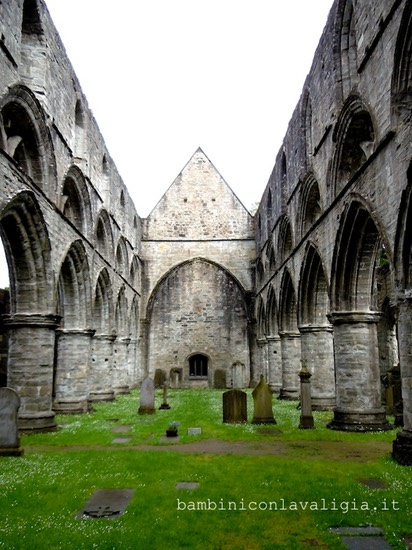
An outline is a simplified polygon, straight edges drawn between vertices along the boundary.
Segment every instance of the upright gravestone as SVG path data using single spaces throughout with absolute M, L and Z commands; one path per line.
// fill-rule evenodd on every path
M 0 456 L 20 456 L 23 454 L 23 450 L 20 446 L 20 442 L 18 434 L 18 428 L 17 415 L 20 404 L 20 400 L 18 395 L 12 388 L 2 387 L 0 390 Z
M 214 373 L 214 388 L 217 389 L 224 389 L 227 387 L 226 384 L 226 371 L 222 369 L 217 369 Z
M 155 396 L 154 383 L 150 377 L 146 377 L 143 381 L 141 385 L 140 392 L 140 406 L 138 410 L 138 414 L 142 415 L 147 414 L 153 414 L 155 411 L 154 394 Z
M 254 414 L 252 422 L 254 424 L 277 424 L 273 414 L 272 405 L 272 393 L 262 374 L 259 382 L 252 392 L 252 394 L 254 401 Z
M 240 423 L 247 422 L 247 394 L 241 390 L 235 389 L 226 391 L 223 395 L 223 423 Z

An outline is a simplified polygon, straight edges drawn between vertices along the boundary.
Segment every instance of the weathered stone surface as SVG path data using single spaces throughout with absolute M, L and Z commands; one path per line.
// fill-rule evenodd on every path
M 0 456 L 19 456 L 24 453 L 20 446 L 20 439 L 18 433 L 18 424 L 17 420 L 18 410 L 20 406 L 20 400 L 16 392 L 12 388 L 4 387 L 0 389 Z
M 140 405 L 138 411 L 139 414 L 153 414 L 155 411 L 155 393 L 154 382 L 150 377 L 146 377 L 143 381 L 140 388 Z
M 247 422 L 247 395 L 244 391 L 236 389 L 232 389 L 224 392 L 222 397 L 223 401 L 223 422 L 228 423 L 240 423 Z
M 156 369 L 180 374 L 169 379 L 172 387 L 212 387 L 218 370 L 226 371 L 227 386 L 252 387 L 263 373 L 272 388 L 285 399 L 298 399 L 298 374 L 303 359 L 312 375 L 314 407 L 329 408 L 336 402 L 333 429 L 387 429 L 380 378 L 399 361 L 403 401 L 403 432 L 394 444 L 394 457 L 410 462 L 408 439 L 412 432 L 412 389 L 411 222 L 412 218 L 410 54 L 411 12 L 407 0 L 366 2 L 334 2 L 311 67 L 254 218 L 246 211 L 202 149 L 197 149 L 146 221 L 141 219 L 114 164 L 43 2 L 24 2 L 2 2 L 0 28 L 2 49 L 0 77 L 0 225 L 10 267 L 11 305 L 3 327 L 2 343 L 8 342 L 6 377 L 1 378 L 20 395 L 19 426 L 25 429 L 53 429 L 55 411 L 76 412 L 138 386 L 146 375 L 154 376 Z M 191 375 L 191 359 L 195 354 L 207 358 L 207 369 Z M 377 318 L 372 322 L 358 317 L 372 314 Z

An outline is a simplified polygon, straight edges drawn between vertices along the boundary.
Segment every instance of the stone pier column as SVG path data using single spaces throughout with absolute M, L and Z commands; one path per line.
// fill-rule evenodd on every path
M 52 410 L 53 376 L 53 371 L 55 348 L 55 330 L 59 325 L 60 317 L 50 314 L 28 314 L 20 313 L 4 316 L 4 322 L 9 334 L 8 371 L 8 386 L 16 391 L 20 398 L 20 406 L 18 418 L 19 428 L 23 430 L 42 430 L 55 428 L 55 414 Z
M 137 349 L 138 344 L 138 340 L 131 338 L 128 349 L 128 369 L 130 377 L 130 388 L 132 389 L 137 387 L 141 381 L 139 377 L 139 367 Z
M 334 411 L 334 418 L 328 426 L 328 428 L 345 431 L 381 431 L 391 429 L 385 415 L 385 411 L 381 404 L 381 396 L 377 324 L 380 318 L 380 314 L 375 312 L 335 312 L 330 315 L 330 319 L 333 324 L 334 332 L 336 383 L 336 407 Z
M 115 395 L 122 395 L 130 393 L 130 379 L 128 357 L 128 350 L 130 342 L 130 338 L 120 338 L 118 337 L 114 343 L 113 348 L 113 374 L 112 378 L 113 382 L 113 388 Z
M 412 466 L 412 296 L 401 300 L 398 306 L 398 331 L 399 355 L 401 375 L 403 406 L 403 430 L 398 433 L 393 445 L 393 456 L 400 464 Z
M 113 335 L 95 334 L 92 340 L 92 358 L 90 366 L 89 381 L 89 394 L 88 398 L 89 402 L 111 401 L 115 398 L 112 383 L 113 342 L 117 337 Z
M 57 348 L 54 384 L 54 397 L 53 408 L 56 412 L 74 414 L 87 412 L 88 408 L 88 380 L 91 346 L 91 341 L 94 331 L 89 329 L 57 329 Z
M 268 384 L 273 392 L 278 394 L 282 386 L 282 365 L 281 342 L 281 338 L 278 336 L 267 336 L 268 348 Z
M 299 400 L 299 374 L 301 367 L 301 341 L 300 333 L 294 332 L 280 332 L 282 364 L 282 386 L 280 390 L 280 399 L 291 400 Z
M 311 384 L 312 410 L 330 410 L 336 405 L 335 384 L 335 372 L 333 342 L 333 327 L 330 325 L 300 325 L 299 329 L 301 336 L 301 348 L 302 366 L 307 368 L 312 375 Z

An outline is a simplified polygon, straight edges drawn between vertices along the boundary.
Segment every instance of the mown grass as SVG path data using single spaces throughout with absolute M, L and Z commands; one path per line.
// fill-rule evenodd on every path
M 328 531 L 331 526 L 373 525 L 384 529 L 386 538 L 395 549 L 405 548 L 403 537 L 412 533 L 412 477 L 410 468 L 398 466 L 390 457 L 391 443 L 396 435 L 394 431 L 376 434 L 348 434 L 327 430 L 325 426 L 332 413 L 315 413 L 316 430 L 298 430 L 299 414 L 295 403 L 273 402 L 277 426 L 267 426 L 262 435 L 260 426 L 250 424 L 232 425 L 222 423 L 222 392 L 215 390 L 171 390 L 169 400 L 171 410 L 157 410 L 153 416 L 138 416 L 138 392 L 120 398 L 114 403 L 97 405 L 93 414 L 59 417 L 60 430 L 51 433 L 22 436 L 25 455 L 21 458 L 0 458 L 1 505 L 0 524 L 0 548 L 32 550 L 147 549 L 275 549 L 344 548 L 338 536 Z M 80 519 L 76 516 L 96 489 L 134 489 L 135 493 L 124 514 L 116 519 Z M 282 445 L 283 452 L 277 455 L 217 454 L 187 454 L 174 452 L 175 446 L 204 439 L 216 439 L 255 445 Z M 168 450 L 139 450 L 138 445 L 153 445 L 155 449 L 168 444 L 162 439 L 171 421 L 180 422 L 180 440 Z M 381 480 L 386 486 L 382 489 L 372 489 L 359 481 L 371 478 Z M 181 481 L 199 482 L 199 488 L 192 490 L 178 490 L 175 485 Z M 187 436 L 188 427 L 202 427 L 201 436 Z M 130 426 L 130 431 L 122 433 L 113 432 L 114 426 Z M 113 438 L 130 437 L 128 444 L 114 444 Z M 275 502 L 280 509 L 283 498 L 287 510 L 269 510 Z M 202 508 L 215 502 L 217 509 L 195 509 L 200 503 Z M 249 395 L 249 421 L 253 416 L 251 395 Z M 236 503 L 237 510 L 228 510 L 229 502 Z M 293 502 L 307 504 L 303 511 L 298 503 L 293 510 Z M 163 402 L 159 391 L 157 407 Z

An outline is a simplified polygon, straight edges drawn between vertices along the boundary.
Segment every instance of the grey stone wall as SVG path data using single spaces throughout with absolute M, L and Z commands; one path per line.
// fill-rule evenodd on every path
M 253 289 L 254 231 L 253 219 L 202 150 L 198 149 L 144 223 L 142 250 L 145 264 L 142 303 L 148 303 L 147 313 L 148 331 L 147 370 L 153 375 L 158 367 L 168 374 L 171 369 L 182 369 L 184 384 L 214 386 L 214 370 L 225 370 L 228 387 L 233 383 L 232 368 L 235 363 L 242 365 L 242 385 L 248 385 L 251 377 L 249 344 L 251 335 L 249 329 L 251 293 Z M 200 353 L 208 357 L 210 366 L 207 380 L 195 380 L 189 377 L 189 356 Z

